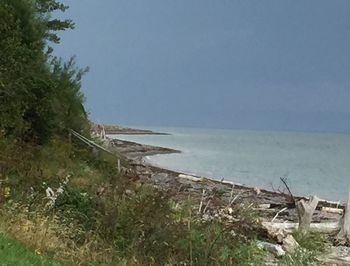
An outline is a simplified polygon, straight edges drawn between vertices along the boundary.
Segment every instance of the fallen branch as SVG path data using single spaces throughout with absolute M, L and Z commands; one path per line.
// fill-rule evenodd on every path
M 203 211 L 203 213 L 206 213 L 206 211 L 211 201 L 211 199 L 209 199 Z
M 288 207 L 286 207 L 282 209 L 276 213 L 276 214 L 271 221 L 271 222 L 275 222 L 274 221 L 278 216 L 279 214 L 288 209 L 286 208 Z
M 296 200 L 295 199 L 288 185 L 287 186 L 286 178 L 284 178 L 280 177 L 281 182 L 284 184 L 288 191 L 292 200 L 292 203 L 295 205 Z
M 204 198 L 205 196 L 205 192 L 206 192 L 203 188 L 202 195 L 199 207 L 198 212 L 199 215 L 201 212 L 202 207 Z

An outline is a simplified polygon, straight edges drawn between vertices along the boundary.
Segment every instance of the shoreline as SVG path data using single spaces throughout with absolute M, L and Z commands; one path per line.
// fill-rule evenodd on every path
M 278 265 L 278 249 L 283 249 L 287 237 L 294 239 L 292 233 L 298 228 L 299 222 L 298 212 L 295 204 L 302 199 L 310 199 L 284 193 L 236 184 L 232 182 L 185 174 L 178 171 L 169 170 L 149 164 L 144 161 L 144 156 L 176 152 L 177 151 L 161 147 L 157 147 L 133 142 L 107 138 L 106 143 L 109 147 L 125 156 L 128 161 L 128 166 L 123 170 L 126 177 L 131 181 L 154 186 L 164 191 L 178 204 L 189 201 L 194 212 L 204 221 L 210 221 L 217 220 L 229 227 L 231 223 L 237 222 L 236 218 L 232 216 L 233 208 L 237 208 L 249 210 L 257 215 L 256 219 L 258 238 L 263 240 L 259 242 L 262 248 L 270 252 L 267 265 Z M 315 231 L 334 237 L 338 230 L 346 205 L 321 199 L 317 204 L 315 211 L 313 212 L 311 225 Z M 323 265 L 348 265 L 350 248 L 331 242 L 327 252 L 317 256 L 316 261 Z M 319 231 L 323 227 L 326 231 Z
M 112 147 L 118 152 L 124 155 L 128 160 L 130 169 L 129 170 L 130 177 L 138 178 L 145 182 L 150 182 L 155 184 L 163 189 L 171 191 L 179 197 L 184 197 L 179 194 L 191 194 L 194 198 L 194 203 L 197 204 L 201 201 L 203 190 L 207 191 L 212 196 L 215 194 L 220 194 L 220 199 L 216 199 L 216 202 L 209 208 L 218 209 L 226 205 L 231 199 L 234 194 L 237 202 L 244 204 L 253 204 L 255 205 L 260 217 L 267 221 L 272 219 L 276 213 L 284 209 L 276 220 L 294 222 L 298 221 L 297 213 L 293 202 L 290 195 L 283 192 L 254 187 L 247 186 L 226 180 L 220 180 L 208 177 L 187 174 L 180 171 L 175 171 L 156 166 L 146 162 L 143 157 L 160 154 L 180 153 L 180 151 L 167 148 L 148 145 L 118 139 L 118 135 L 113 132 L 106 130 L 106 135 L 115 135 L 113 139 L 109 138 Z M 330 222 L 339 221 L 341 215 L 322 211 L 323 207 L 328 207 L 341 209 L 345 209 L 344 205 L 339 203 L 325 200 L 321 200 L 318 205 L 314 215 L 314 222 Z M 293 195 L 296 200 L 307 199 L 307 197 Z M 146 134 L 153 134 L 158 135 L 162 133 L 149 132 Z M 138 132 L 143 130 L 135 130 L 132 132 Z

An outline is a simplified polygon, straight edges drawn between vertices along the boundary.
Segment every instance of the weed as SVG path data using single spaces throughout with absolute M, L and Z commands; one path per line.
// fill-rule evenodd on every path
M 294 231 L 293 236 L 299 244 L 301 246 L 291 253 L 288 253 L 280 260 L 279 265 L 287 266 L 304 265 L 314 265 L 316 260 L 316 256 L 325 250 L 327 245 L 327 237 L 323 234 L 312 232 L 307 232 L 307 233 L 299 231 Z
M 291 253 L 287 253 L 279 262 L 278 265 L 281 266 L 309 266 L 314 265 L 315 261 L 315 253 L 311 251 L 309 251 L 301 247 L 300 247 L 295 250 L 295 251 Z
M 193 210 L 191 198 L 181 204 L 174 202 L 169 194 L 152 186 L 130 181 L 119 173 L 116 164 L 117 158 L 108 155 L 92 156 L 90 151 L 76 143 L 68 144 L 61 139 L 55 139 L 43 147 L 34 147 L 24 145 L 19 153 L 15 145 L 6 145 L 0 141 L 0 148 L 4 148 L 8 153 L 7 157 L 0 151 L 0 159 L 6 161 L 6 167 L 0 167 L 4 187 L 9 188 L 2 210 L 0 225 L 22 242 L 31 247 L 61 260 L 75 264 L 144 265 L 259 265 L 264 255 L 255 245 L 257 215 L 250 205 L 235 205 L 232 210 L 239 222 L 224 225 L 217 221 L 202 221 Z M 60 193 L 56 193 L 54 203 L 49 209 L 45 192 L 49 186 L 55 192 L 61 187 Z M 66 175 L 70 175 L 70 181 L 61 186 Z
M 320 233 L 310 232 L 306 233 L 299 231 L 294 231 L 293 236 L 300 246 L 310 251 L 316 252 L 320 252 L 324 251 L 327 245 L 327 239 L 326 235 Z

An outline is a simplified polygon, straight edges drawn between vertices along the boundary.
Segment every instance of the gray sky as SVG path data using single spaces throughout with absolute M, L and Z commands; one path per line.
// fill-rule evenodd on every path
M 94 121 L 132 125 L 179 126 L 285 130 L 350 132 L 350 0 L 333 0 L 329 1 L 273 0 L 130 0 L 65 0 L 70 7 L 64 16 L 71 18 L 76 22 L 76 29 L 62 34 L 62 44 L 56 48 L 56 54 L 65 58 L 76 54 L 80 67 L 89 66 L 91 70 L 84 78 L 83 91 L 87 99 L 86 105 L 91 117 Z

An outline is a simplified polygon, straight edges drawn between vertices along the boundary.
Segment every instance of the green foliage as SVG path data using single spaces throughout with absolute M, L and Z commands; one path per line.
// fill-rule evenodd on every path
M 254 226 L 223 225 L 217 222 L 200 220 L 192 210 L 193 205 L 190 199 L 180 206 L 170 199 L 169 194 L 152 186 L 133 182 L 117 173 L 114 159 L 103 156 L 93 160 L 87 149 L 67 144 L 60 138 L 51 140 L 48 144 L 39 148 L 27 144 L 18 151 L 16 143 L 0 137 L 0 149 L 4 149 L 8 157 L 0 157 L 0 161 L 11 158 L 12 162 L 2 169 L 4 184 L 12 192 L 5 205 L 15 213 L 22 209 L 26 210 L 24 216 L 31 220 L 46 216 L 53 222 L 57 222 L 58 226 L 50 226 L 51 230 L 64 227 L 69 234 L 69 241 L 73 241 L 74 247 L 79 248 L 94 242 L 94 254 L 103 252 L 98 247 L 106 247 L 115 256 L 107 258 L 116 264 L 123 261 L 144 265 L 154 264 L 161 265 L 168 263 L 177 265 L 181 264 L 206 265 L 259 265 L 265 254 L 254 245 Z M 243 223 L 254 223 L 255 216 L 248 206 L 237 206 L 234 210 Z M 62 191 L 58 196 L 53 207 L 47 208 L 48 200 L 45 196 L 45 188 L 50 187 L 56 192 L 61 185 Z M 63 180 L 69 173 L 71 181 L 62 186 Z M 73 181 L 77 178 L 91 185 L 82 185 Z M 250 229 L 249 239 L 243 234 Z M 104 188 L 102 194 L 97 193 L 101 187 Z M 94 179 L 101 174 L 100 180 Z M 12 208 L 19 205 L 22 208 Z
M 247 240 L 234 232 L 229 226 L 224 226 L 217 222 L 205 222 L 197 218 L 192 212 L 192 205 L 190 199 L 181 207 L 174 209 L 174 205 L 167 194 L 150 186 L 140 186 L 129 195 L 125 195 L 110 206 L 104 217 L 106 225 L 103 230 L 105 237 L 112 241 L 119 257 L 126 258 L 134 258 L 142 265 L 156 264 L 163 265 L 167 263 L 189 265 L 260 265 L 264 254 L 252 241 Z
M 281 266 L 310 266 L 315 265 L 315 254 L 312 252 L 300 247 L 296 249 L 293 253 L 288 253 L 279 261 L 278 265 Z
M 64 212 L 61 218 L 64 218 L 64 222 L 68 224 L 73 221 L 84 226 L 84 229 L 88 231 L 88 230 L 92 229 L 92 224 L 94 223 L 94 219 L 95 215 L 92 202 L 93 202 L 93 197 L 89 196 L 87 192 L 78 188 L 66 185 L 62 187 L 63 192 L 58 196 L 54 207 L 55 211 Z
M 327 243 L 327 237 L 321 233 L 307 232 L 307 233 L 300 231 L 294 231 L 293 236 L 298 243 L 301 246 L 291 253 L 287 253 L 278 264 L 282 266 L 309 265 L 315 265 L 316 256 L 322 253 L 326 249 Z
M 74 27 L 71 21 L 62 21 L 55 19 L 51 19 L 51 12 L 58 10 L 64 11 L 66 7 L 54 0 L 0 0 L 0 129 L 4 130 L 6 136 L 13 136 L 19 140 L 29 142 L 47 143 L 54 134 L 66 134 L 70 128 L 80 131 L 88 129 L 87 117 L 83 105 L 84 98 L 80 91 L 82 75 L 88 70 L 79 70 L 75 65 L 74 57 L 66 64 L 51 55 L 53 49 L 48 46 L 49 41 L 59 42 L 54 32 L 59 30 L 63 30 Z
M 327 239 L 326 235 L 320 233 L 312 232 L 307 232 L 307 233 L 299 231 L 294 231 L 293 236 L 297 242 L 298 242 L 301 247 L 313 252 L 319 253 L 324 251 L 326 248 L 327 243 Z

